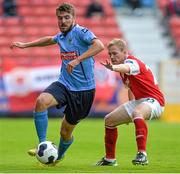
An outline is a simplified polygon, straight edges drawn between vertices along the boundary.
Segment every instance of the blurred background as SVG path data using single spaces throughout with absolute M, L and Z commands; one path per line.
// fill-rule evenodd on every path
M 103 41 L 105 45 L 113 38 L 122 38 L 126 40 L 128 44 L 129 52 L 148 64 L 154 73 L 165 96 L 167 104 L 162 119 L 167 121 L 180 122 L 180 26 L 180 0 L 80 0 L 65 0 L 71 3 L 76 7 L 76 22 L 80 25 L 87 27 L 91 30 Z M 37 48 L 19 49 L 10 50 L 9 45 L 14 41 L 27 42 L 48 35 L 55 35 L 58 31 L 57 20 L 55 14 L 55 10 L 58 4 L 66 1 L 58 0 L 0 0 L 0 117 L 32 117 L 32 113 L 35 101 L 40 92 L 48 86 L 51 82 L 56 80 L 59 74 L 59 69 L 61 62 L 58 46 L 53 46 Z M 109 71 L 101 66 L 100 61 L 104 60 L 108 58 L 107 49 L 95 56 L 95 74 L 97 85 L 96 97 L 90 115 L 91 117 L 98 116 L 102 116 L 127 100 L 127 92 L 124 88 L 118 74 Z M 53 107 L 50 111 L 50 117 L 57 117 L 62 116 L 62 110 L 57 110 Z

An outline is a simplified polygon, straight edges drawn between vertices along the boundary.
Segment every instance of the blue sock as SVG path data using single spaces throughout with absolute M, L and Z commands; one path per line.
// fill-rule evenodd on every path
M 48 111 L 46 110 L 47 111 L 39 112 L 35 112 L 33 113 L 35 125 L 38 137 L 39 138 L 39 142 L 47 141 L 46 140 L 46 133 L 48 125 Z
M 61 137 L 58 150 L 58 159 L 59 159 L 63 158 L 65 153 L 69 147 L 73 142 L 74 138 L 72 136 L 72 139 L 68 141 L 64 141 Z

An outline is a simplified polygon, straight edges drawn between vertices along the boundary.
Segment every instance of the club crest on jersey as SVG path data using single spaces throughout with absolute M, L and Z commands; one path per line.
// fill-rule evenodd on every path
M 70 37 L 68 40 L 69 45 L 70 44 L 72 43 L 72 39 Z

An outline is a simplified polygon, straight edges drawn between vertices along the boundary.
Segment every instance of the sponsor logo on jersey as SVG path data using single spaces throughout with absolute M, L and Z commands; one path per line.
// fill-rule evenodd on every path
M 61 52 L 61 59 L 64 60 L 72 60 L 77 58 L 78 56 L 76 52 L 74 51 L 72 52 Z

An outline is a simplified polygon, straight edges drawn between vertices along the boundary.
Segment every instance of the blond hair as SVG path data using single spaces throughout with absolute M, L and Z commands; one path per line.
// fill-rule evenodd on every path
M 121 39 L 116 38 L 112 40 L 108 43 L 107 47 L 108 49 L 112 46 L 116 45 L 121 51 L 123 51 L 127 49 L 126 42 L 125 41 Z

